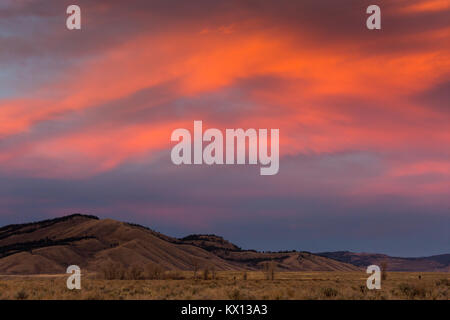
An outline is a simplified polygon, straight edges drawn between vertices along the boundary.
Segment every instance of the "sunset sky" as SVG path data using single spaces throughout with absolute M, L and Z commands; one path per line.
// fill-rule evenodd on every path
M 257 1 L 245 0 L 210 1 L 86 0 L 1 0 L 0 5 L 0 225 L 34 221 L 78 212 L 142 224 L 177 238 L 192 233 L 216 233 L 242 247 L 263 250 L 297 249 L 315 252 L 343 250 L 387 253 L 404 257 L 450 253 L 450 0 L 398 0 L 394 1 L 336 0 Z M 280 130 L 280 170 L 276 176 L 260 176 L 259 165 L 174 166 L 170 159 L 172 130 L 179 128 L 193 129 L 193 120 L 202 120 L 205 128 L 276 128 Z M 66 30 L 66 7 L 72 3 L 81 6 L 82 30 Z M 381 6 L 382 30 L 366 29 L 366 8 L 373 3 Z

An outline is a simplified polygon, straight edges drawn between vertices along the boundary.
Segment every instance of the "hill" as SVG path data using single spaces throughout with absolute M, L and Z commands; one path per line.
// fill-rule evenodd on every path
M 426 272 L 426 271 L 433 272 L 450 272 L 450 254 L 445 254 L 426 257 L 412 258 L 394 257 L 383 254 L 369 253 L 355 253 L 347 251 L 338 251 L 336 252 L 329 252 L 317 253 L 317 255 L 361 267 L 365 267 L 372 264 L 379 265 L 385 263 L 388 271 Z
M 68 265 L 75 264 L 80 266 L 83 270 L 96 271 L 113 262 L 125 267 L 155 263 L 167 270 L 191 270 L 199 268 L 214 268 L 218 270 L 258 270 L 266 261 L 275 261 L 279 270 L 294 271 L 351 271 L 360 270 L 359 267 L 325 257 L 305 252 L 262 253 L 251 250 L 244 250 L 218 236 L 212 235 L 193 235 L 180 239 L 167 236 L 142 226 L 109 219 L 100 219 L 94 216 L 75 214 L 64 217 L 25 224 L 10 225 L 0 228 L 0 274 L 41 274 L 64 273 Z

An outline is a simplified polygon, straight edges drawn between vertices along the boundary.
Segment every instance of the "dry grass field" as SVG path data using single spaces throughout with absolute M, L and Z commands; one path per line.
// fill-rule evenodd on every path
M 275 274 L 274 280 L 267 280 L 267 274 L 260 272 L 232 272 L 228 271 L 207 275 L 209 280 L 204 280 L 204 274 L 199 272 L 195 280 L 192 272 L 182 272 L 167 274 L 164 280 L 105 280 L 96 275 L 92 274 L 82 276 L 82 289 L 70 291 L 66 287 L 67 275 L 15 276 L 0 276 L 0 299 L 170 299 L 229 299 L 233 300 L 244 299 L 439 299 L 450 300 L 450 273 L 414 273 L 392 272 L 388 273 L 387 279 L 382 282 L 382 290 L 367 290 L 366 285 L 367 275 L 363 272 L 279 272 Z

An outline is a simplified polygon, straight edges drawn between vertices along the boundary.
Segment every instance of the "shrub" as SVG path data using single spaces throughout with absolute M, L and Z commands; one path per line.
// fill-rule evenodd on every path
M 126 274 L 125 278 L 128 280 L 139 280 L 144 279 L 143 271 L 141 267 L 136 265 L 132 265 L 134 266 L 130 266 L 126 272 Z
M 198 273 L 200 263 L 199 262 L 197 259 L 192 259 L 191 263 L 193 271 L 193 278 L 196 279 L 197 279 L 197 271 Z
M 240 289 L 235 288 L 235 289 L 231 291 L 228 293 L 228 297 L 232 300 L 242 300 L 243 298 L 242 293 L 238 290 Z
M 181 280 L 185 279 L 185 275 L 184 277 L 179 271 L 175 270 L 167 272 L 164 275 L 164 279 L 169 280 Z
M 276 265 L 274 261 L 269 261 L 271 262 L 265 262 L 263 265 L 263 270 L 266 276 L 266 279 L 269 280 L 274 280 L 275 277 Z
M 135 265 L 130 266 L 127 268 L 119 263 L 108 262 L 110 263 L 103 265 L 105 266 L 101 269 L 103 276 L 103 278 L 107 280 L 137 280 L 144 279 L 144 273 L 142 267 Z
M 387 278 L 387 262 L 385 261 L 384 260 L 381 264 L 381 278 L 382 280 L 386 280 Z
M 328 298 L 335 297 L 337 296 L 338 292 L 335 288 L 327 287 L 328 288 L 323 288 L 322 291 L 323 295 Z
M 203 280 L 208 280 L 209 278 L 209 269 L 207 268 L 205 268 L 203 272 Z
M 109 262 L 103 266 L 101 270 L 103 275 L 104 279 L 109 280 L 118 279 L 118 270 L 120 267 L 121 266 L 112 262 Z
M 20 300 L 26 300 L 28 298 L 28 294 L 26 293 L 24 289 L 22 289 L 18 291 L 15 295 L 15 299 Z
M 450 286 L 450 280 L 448 279 L 443 278 L 443 279 L 438 280 L 435 282 L 436 286 Z
M 146 265 L 145 276 L 146 279 L 150 279 L 153 280 L 158 279 L 162 279 L 164 272 L 164 268 L 158 264 L 152 263 L 150 263 Z
M 368 290 L 367 286 L 365 285 L 361 285 L 360 284 L 359 289 L 362 294 L 366 294 Z
M 426 291 L 425 287 L 414 285 L 403 283 L 398 287 L 402 294 L 403 294 L 409 298 L 409 299 L 413 299 L 417 298 L 421 299 L 425 298 L 427 294 L 427 289 Z

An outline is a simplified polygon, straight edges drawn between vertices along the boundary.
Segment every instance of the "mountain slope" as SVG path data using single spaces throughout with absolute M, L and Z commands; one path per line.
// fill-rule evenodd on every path
M 74 215 L 51 224 L 45 223 L 37 223 L 32 226 L 26 225 L 22 228 L 15 226 L 0 229 L 0 273 L 24 274 L 41 273 L 54 273 L 65 272 L 65 268 L 71 264 L 76 264 L 83 268 L 90 270 L 97 270 L 103 265 L 111 261 L 117 262 L 125 266 L 155 262 L 168 269 L 190 269 L 195 264 L 207 264 L 215 267 L 219 270 L 239 269 L 239 266 L 235 266 L 200 248 L 190 245 L 177 245 L 163 240 L 144 229 L 109 219 L 101 220 L 87 216 Z
M 258 252 L 254 250 L 242 250 L 242 249 L 219 236 L 213 235 L 191 235 L 179 240 L 178 243 L 186 243 L 198 246 L 206 250 L 227 261 L 233 262 L 241 265 L 245 265 L 251 269 L 258 269 L 263 268 L 263 264 L 271 260 L 277 262 L 277 269 L 281 271 L 356 271 L 361 269 L 350 264 L 338 262 L 338 261 L 315 255 L 308 252 L 298 252 L 294 251 L 282 252 Z
M 345 271 L 360 270 L 355 266 L 308 253 L 291 252 L 285 253 L 260 253 L 255 251 L 243 250 L 219 237 L 208 235 L 192 236 L 180 239 L 170 237 L 141 226 L 108 219 L 99 219 L 93 216 L 76 214 L 65 217 L 20 225 L 11 225 L 0 228 L 0 274 L 25 274 L 64 273 L 68 265 L 75 264 L 88 271 L 98 271 L 104 266 L 112 262 L 125 266 L 156 263 L 167 269 L 190 270 L 197 268 L 213 267 L 217 270 L 255 270 L 261 268 L 263 263 L 272 260 L 276 262 L 280 270 L 298 271 L 302 270 Z
M 366 267 L 372 264 L 378 265 L 385 264 L 388 271 L 399 271 L 422 272 L 428 271 L 435 272 L 450 272 L 450 254 L 445 254 L 433 256 L 416 258 L 411 258 L 393 257 L 383 254 L 361 253 L 355 253 L 347 251 L 339 251 L 337 252 L 329 252 L 317 253 L 317 255 L 362 267 Z

